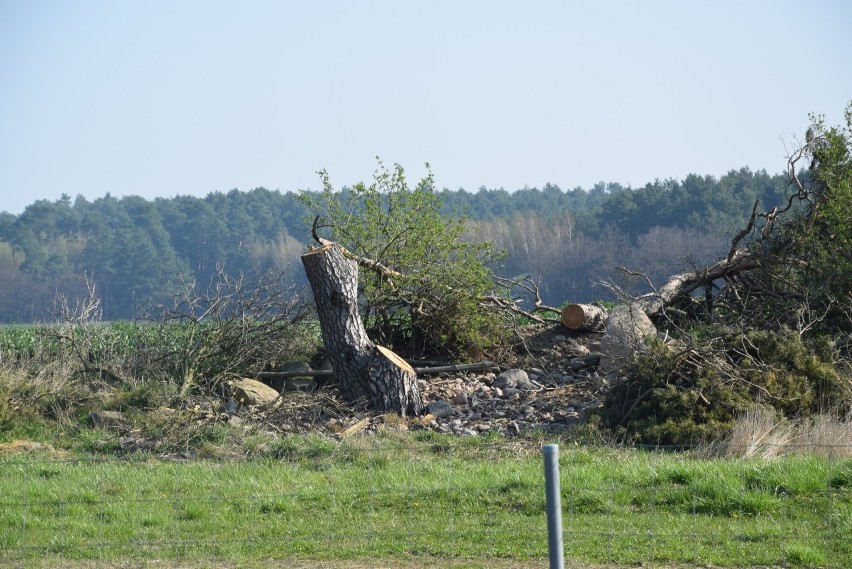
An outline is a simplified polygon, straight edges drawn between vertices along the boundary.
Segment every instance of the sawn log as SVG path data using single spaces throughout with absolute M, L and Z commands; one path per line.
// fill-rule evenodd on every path
M 561 317 L 562 323 L 568 328 L 572 330 L 583 331 L 599 331 L 603 329 L 608 314 L 606 309 L 598 305 L 584 304 L 570 304 L 562 310 Z

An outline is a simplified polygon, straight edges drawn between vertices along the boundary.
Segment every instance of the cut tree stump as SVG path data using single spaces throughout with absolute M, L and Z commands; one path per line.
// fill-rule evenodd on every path
M 419 415 L 423 412 L 423 404 L 414 369 L 395 353 L 370 341 L 358 312 L 357 300 L 358 280 L 358 264 L 345 256 L 342 247 L 336 243 L 327 242 L 321 247 L 311 249 L 301 257 L 315 300 L 325 349 L 338 382 L 339 389 L 349 401 L 365 400 L 380 411 L 395 411 L 404 416 L 408 414 Z
M 602 330 L 605 324 L 608 314 L 606 309 L 597 305 L 579 304 L 570 304 L 562 310 L 561 319 L 564 325 L 571 330 L 586 331 L 598 331 Z

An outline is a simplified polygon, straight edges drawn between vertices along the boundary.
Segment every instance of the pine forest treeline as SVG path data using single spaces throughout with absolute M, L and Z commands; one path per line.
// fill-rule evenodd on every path
M 255 269 L 279 271 L 298 284 L 305 280 L 298 258 L 310 238 L 307 208 L 297 195 L 259 188 L 249 191 L 214 192 L 203 198 L 181 196 L 150 201 L 134 196 L 117 198 L 110 195 L 90 201 L 65 195 L 55 202 L 43 200 L 30 204 L 20 216 L 0 212 L 0 322 L 24 323 L 50 320 L 58 292 L 70 298 L 85 294 L 88 281 L 94 283 L 106 321 L 133 318 L 142 303 L 167 301 L 180 277 L 210 284 L 220 269 L 232 274 Z M 765 210 L 783 202 L 788 177 L 742 168 L 720 177 L 690 175 L 682 180 L 659 180 L 636 189 L 601 182 L 590 189 L 563 190 L 554 185 L 516 190 L 442 191 L 446 210 L 466 213 L 475 229 L 472 238 L 490 241 L 508 253 L 497 273 L 506 276 L 529 274 L 541 283 L 541 293 L 546 303 L 583 302 L 606 297 L 607 290 L 594 284 L 602 280 L 618 278 L 617 265 L 642 270 L 655 282 L 690 265 L 702 266 L 725 254 L 733 236 L 746 222 L 756 199 Z

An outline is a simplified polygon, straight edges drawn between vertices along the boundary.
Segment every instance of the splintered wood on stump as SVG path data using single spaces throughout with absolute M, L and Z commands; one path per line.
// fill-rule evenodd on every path
M 597 305 L 577 304 L 570 304 L 563 309 L 561 317 L 563 324 L 568 328 L 573 330 L 588 331 L 598 331 L 603 329 L 608 315 L 607 310 Z
M 364 398 L 381 411 L 398 411 L 403 417 L 407 414 L 420 415 L 423 410 L 423 403 L 417 382 L 415 369 L 392 351 L 372 343 L 368 337 L 359 313 L 357 304 L 358 266 L 356 262 L 347 258 L 338 244 L 326 242 L 322 247 L 310 250 L 301 257 L 315 300 L 325 349 L 344 396 L 353 401 Z

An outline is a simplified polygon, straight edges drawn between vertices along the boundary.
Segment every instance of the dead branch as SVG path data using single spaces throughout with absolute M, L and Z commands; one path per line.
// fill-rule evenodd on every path
M 540 295 L 540 291 L 539 282 L 534 281 L 529 275 L 520 278 L 510 279 L 496 276 L 492 277 L 497 284 L 505 288 L 510 290 L 514 288 L 518 288 L 528 293 L 532 296 L 535 309 L 534 312 L 544 311 L 561 315 L 562 309 L 557 308 L 544 304 Z
M 516 301 L 502 298 L 494 295 L 487 295 L 480 300 L 485 305 L 491 304 L 499 309 L 508 311 L 527 318 L 534 322 L 545 324 L 549 322 L 554 323 L 556 319 L 548 319 L 542 318 L 528 311 L 522 309 L 518 306 Z
M 489 361 L 485 361 L 481 362 L 468 364 L 454 364 L 442 366 L 426 367 L 420 367 L 414 368 L 418 375 L 429 375 L 450 372 L 477 371 L 488 371 L 497 369 L 499 367 L 496 363 Z
M 645 273 L 641 272 L 632 271 L 625 267 L 621 266 L 617 266 L 616 270 L 625 274 L 629 276 L 637 276 L 643 278 L 648 286 L 652 291 L 656 293 L 658 291 L 649 278 Z
M 387 266 L 376 260 L 358 255 L 350 251 L 338 243 L 337 245 L 345 256 L 355 261 L 358 265 L 370 270 L 389 280 L 396 278 L 402 278 L 405 276 L 400 272 L 395 270 Z M 312 235 L 315 241 L 322 246 L 326 246 L 334 243 L 319 236 L 317 232 L 318 222 L 321 217 L 317 215 L 312 225 Z
M 519 304 L 523 298 L 508 298 L 495 295 L 489 295 L 479 299 L 483 304 L 492 306 L 523 317 L 540 324 L 561 324 L 561 309 L 546 305 L 542 301 L 538 282 L 533 281 L 529 275 L 518 278 L 507 278 L 495 276 L 491 278 L 498 286 L 510 293 L 514 290 L 520 289 L 522 296 L 525 292 L 533 304 L 533 310 L 524 310 Z M 537 316 L 539 312 L 556 313 L 560 318 Z
M 730 263 L 736 254 L 738 249 L 738 245 L 742 239 L 751 233 L 754 227 L 756 218 L 758 214 L 757 211 L 759 200 L 755 200 L 747 226 L 736 235 L 732 240 L 731 248 L 727 257 L 727 261 Z
M 677 299 L 688 295 L 700 287 L 710 286 L 715 281 L 721 279 L 728 279 L 759 267 L 760 263 L 748 251 L 738 250 L 727 259 L 722 260 L 711 266 L 701 270 L 673 275 L 659 288 L 629 300 L 639 305 L 648 316 L 656 316 L 662 314 L 668 306 Z M 616 286 L 607 283 L 601 283 L 611 289 Z

